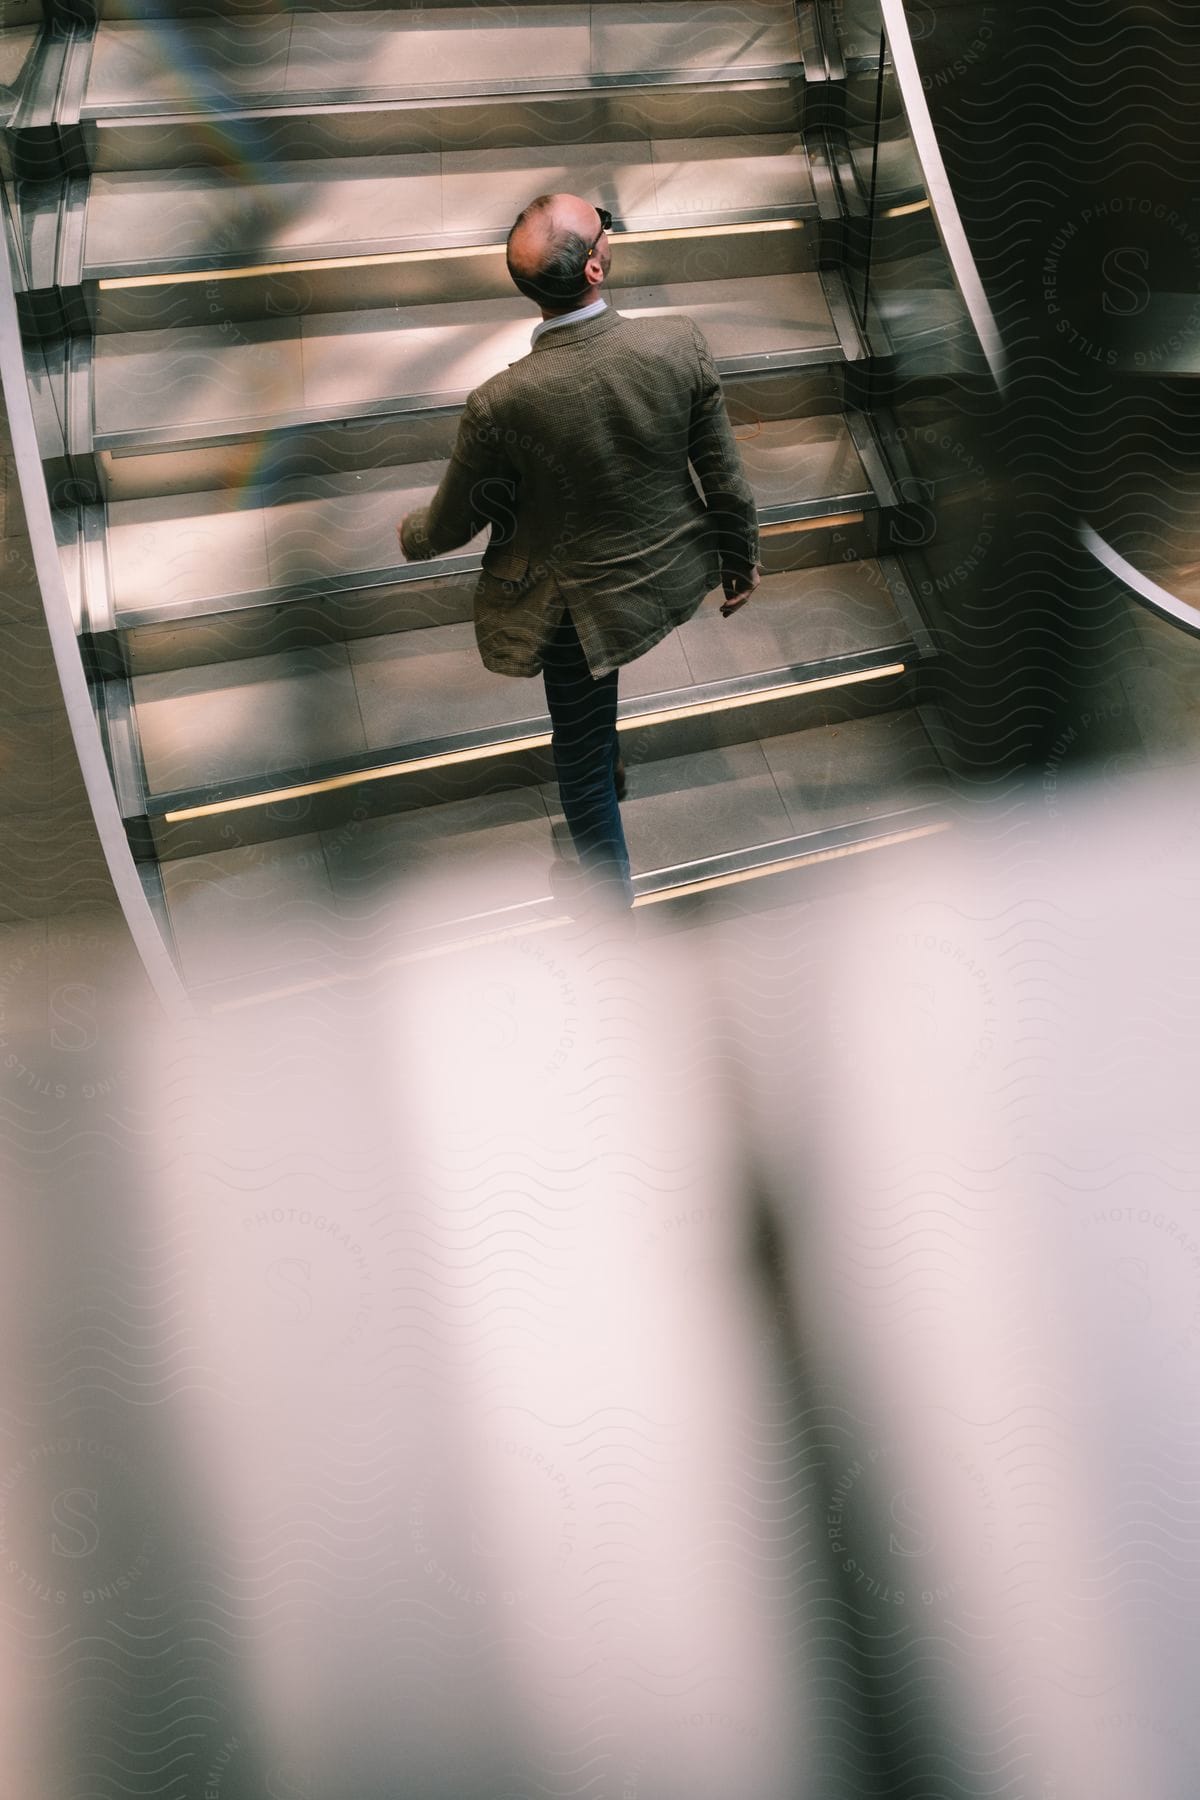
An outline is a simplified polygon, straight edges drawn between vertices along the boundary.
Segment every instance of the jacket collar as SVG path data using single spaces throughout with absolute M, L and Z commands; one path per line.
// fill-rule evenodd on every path
M 608 304 L 607 296 L 601 294 L 584 306 L 566 314 L 555 315 L 545 318 L 534 327 L 530 342 L 552 330 L 561 329 L 567 324 L 597 316 L 605 310 Z
M 622 320 L 610 300 L 604 312 L 577 323 L 564 323 L 553 330 L 539 335 L 533 342 L 530 354 L 540 353 L 570 344 L 577 344 L 611 329 Z

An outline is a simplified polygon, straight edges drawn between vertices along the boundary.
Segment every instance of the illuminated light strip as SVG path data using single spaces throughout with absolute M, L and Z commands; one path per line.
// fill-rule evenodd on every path
M 760 527 L 759 537 L 791 533 L 841 525 L 862 523 L 865 517 L 864 512 L 857 512 L 823 516 L 806 520 L 786 521 Z
M 893 219 L 907 216 L 931 209 L 931 202 L 927 198 L 919 201 L 886 209 L 881 216 L 886 219 Z
M 636 897 L 633 903 L 635 907 L 646 906 L 783 872 L 810 864 L 839 859 L 867 851 L 927 837 L 951 829 L 950 821 L 946 821 L 893 833 L 852 844 L 817 850 L 752 868 L 697 880 Z
M 552 733 L 539 733 L 530 736 L 334 776 L 322 780 L 167 812 L 162 815 L 164 823 L 175 823 L 337 791 L 363 783 L 550 745 Z M 618 730 L 627 730 L 739 708 L 768 700 L 800 695 L 905 673 L 906 665 L 898 662 L 884 667 L 762 689 L 688 706 L 638 714 L 618 721 Z
M 254 265 L 229 269 L 160 273 L 151 275 L 101 278 L 97 286 L 102 292 L 169 285 L 223 281 L 329 270 L 388 266 L 472 256 L 505 255 L 505 244 L 458 246 L 324 259 L 312 259 L 269 265 Z M 804 219 L 738 223 L 618 234 L 620 244 L 636 244 L 773 231 L 804 230 L 808 223 Z
M 418 771 L 481 759 L 487 756 L 551 744 L 551 733 L 542 733 L 530 737 L 417 759 L 349 773 L 283 789 L 265 791 L 228 800 L 169 812 L 163 815 L 165 822 L 172 823 L 234 811 L 281 801 L 337 791 L 361 783 L 384 779 L 398 774 Z
M 907 666 L 901 662 L 870 670 L 816 679 L 809 682 L 788 684 L 683 707 L 638 715 L 620 723 L 619 728 L 628 729 L 736 709 L 747 705 L 849 685 L 904 673 Z

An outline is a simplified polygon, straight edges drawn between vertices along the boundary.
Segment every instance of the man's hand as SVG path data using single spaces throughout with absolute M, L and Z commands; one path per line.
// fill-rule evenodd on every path
M 761 578 L 759 569 L 755 567 L 748 575 L 744 574 L 723 573 L 723 587 L 726 598 L 720 609 L 723 617 L 728 617 L 746 603 L 759 584 Z

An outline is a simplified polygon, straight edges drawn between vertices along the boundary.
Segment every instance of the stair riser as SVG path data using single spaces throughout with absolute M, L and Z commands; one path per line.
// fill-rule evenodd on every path
M 469 622 L 476 573 L 435 579 L 352 590 L 315 600 L 266 605 L 162 625 L 142 624 L 96 641 L 99 672 L 105 678 L 195 667 L 402 631 Z M 769 535 L 762 540 L 762 564 L 769 573 L 868 558 L 875 553 L 881 514 L 869 513 L 861 524 Z
M 223 443 L 151 450 L 132 454 L 102 449 L 96 458 L 103 495 L 113 501 L 241 487 L 294 477 L 390 467 L 448 458 L 458 430 L 460 405 L 432 410 L 399 411 L 388 415 L 274 433 L 249 434 Z M 750 426 L 754 420 L 808 417 L 843 410 L 842 364 L 818 364 L 813 367 L 726 377 L 723 385 L 734 424 Z
M 229 275 L 209 274 L 142 287 L 104 288 L 89 280 L 80 297 L 97 333 L 218 325 L 401 305 L 431 305 L 514 298 L 502 244 L 469 247 L 444 255 L 416 255 L 393 261 L 291 268 L 281 265 L 262 272 Z M 718 280 L 811 271 L 829 259 L 823 254 L 821 222 L 811 218 L 796 225 L 761 224 L 735 232 L 679 232 L 638 242 L 614 234 L 610 292 L 619 306 L 621 290 L 671 282 Z M 64 309 L 72 296 L 63 293 L 57 304 Z M 530 302 L 530 328 L 538 319 Z
M 180 822 L 152 821 L 142 848 L 165 860 L 215 852 L 316 831 L 353 832 L 365 819 L 405 812 L 555 779 L 551 750 L 545 747 L 357 784 L 325 794 L 282 801 Z M 915 675 L 911 669 L 903 675 L 703 715 L 620 732 L 623 751 L 630 772 L 631 798 L 636 800 L 637 764 L 750 742 L 766 737 L 891 712 L 916 701 Z
M 565 86 L 552 95 L 402 99 L 385 108 L 354 102 L 314 115 L 298 97 L 295 112 L 247 114 L 221 122 L 199 117 L 129 118 L 118 123 L 84 122 L 83 139 L 88 167 L 97 172 L 147 170 L 193 166 L 250 167 L 323 158 L 651 140 L 797 131 L 803 116 L 804 83 L 802 76 L 729 83 L 614 84 L 600 89 Z

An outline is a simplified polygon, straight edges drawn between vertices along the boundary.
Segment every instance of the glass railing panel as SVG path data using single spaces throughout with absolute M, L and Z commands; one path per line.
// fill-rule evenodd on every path
M 1003 365 L 1001 347 L 946 175 L 928 103 L 939 59 L 958 54 L 955 25 L 942 29 L 942 7 L 924 4 L 906 9 L 887 0 L 832 0 L 843 73 L 842 110 L 830 134 L 844 202 L 846 276 L 870 355 L 862 397 L 890 462 L 899 502 L 888 523 L 888 547 L 899 559 L 942 651 L 932 688 L 950 718 L 969 716 L 973 694 L 987 686 L 985 638 L 988 582 L 998 568 L 1006 535 L 1007 488 L 996 433 Z M 980 763 L 992 755 L 990 745 L 963 743 L 965 761 Z

